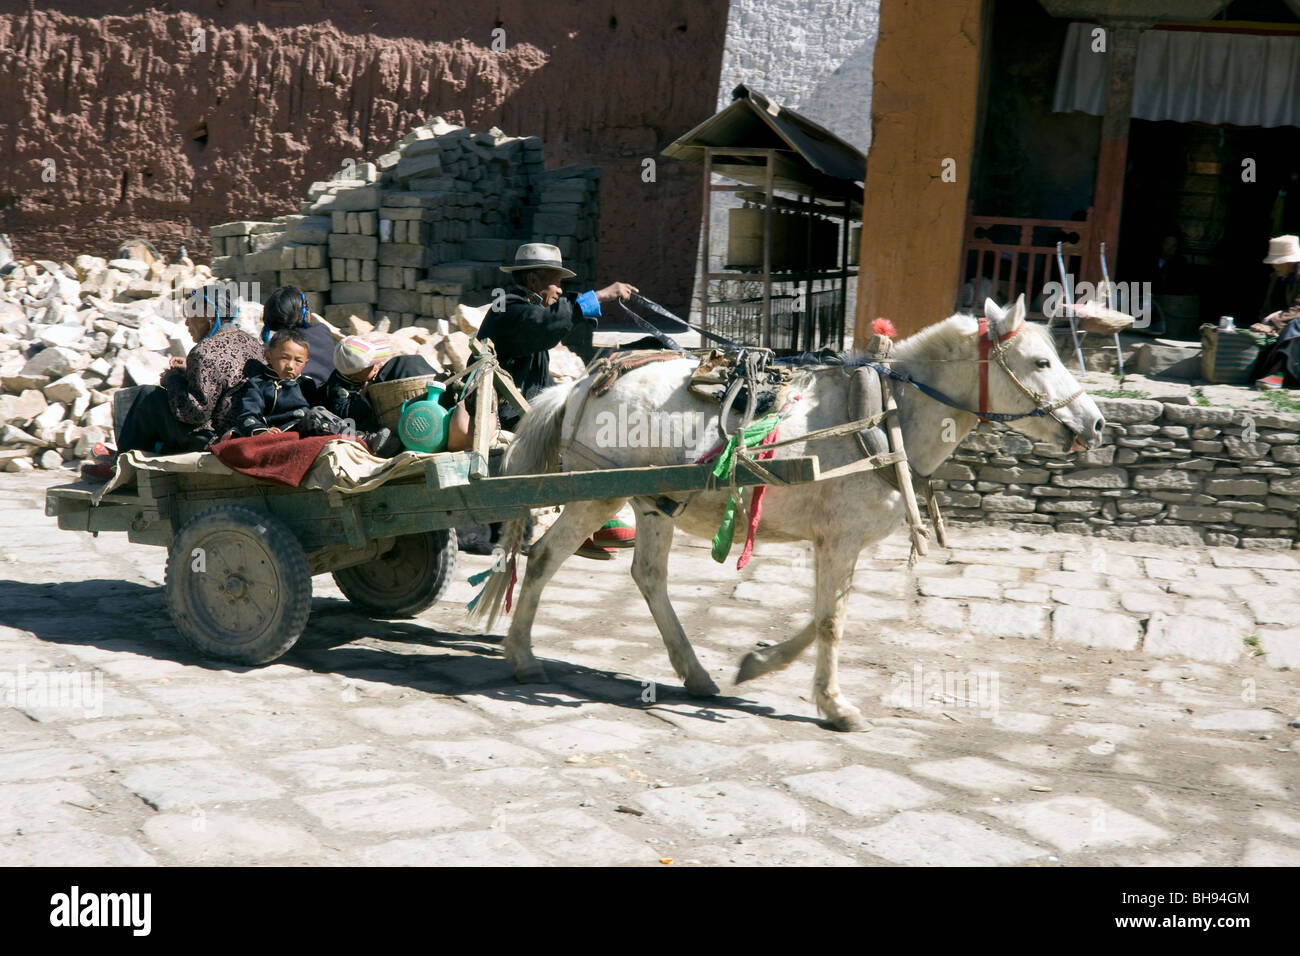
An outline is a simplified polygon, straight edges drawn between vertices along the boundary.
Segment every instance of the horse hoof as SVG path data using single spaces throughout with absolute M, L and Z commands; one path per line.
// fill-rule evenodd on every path
M 739 684 L 759 676 L 763 673 L 760 656 L 755 652 L 751 651 L 743 657 L 734 683 Z
M 833 718 L 828 721 L 829 727 L 835 731 L 848 733 L 855 732 L 865 732 L 871 730 L 873 725 L 859 713 L 852 713 Z
M 515 677 L 518 682 L 523 683 L 547 683 L 548 679 L 544 668 L 539 664 L 531 667 L 519 669 L 515 671 Z
M 706 676 L 703 680 L 691 681 L 686 681 L 685 686 L 686 690 L 689 695 L 695 697 L 708 697 L 717 696 L 720 692 L 718 687 L 711 679 Z

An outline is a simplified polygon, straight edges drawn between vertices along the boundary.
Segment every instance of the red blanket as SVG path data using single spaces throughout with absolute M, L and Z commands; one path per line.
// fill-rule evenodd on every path
M 213 444 L 210 449 L 225 465 L 238 472 L 263 480 L 293 487 L 298 487 L 326 443 L 343 436 L 323 436 L 303 437 L 294 432 L 265 433 L 250 437 L 226 439 Z

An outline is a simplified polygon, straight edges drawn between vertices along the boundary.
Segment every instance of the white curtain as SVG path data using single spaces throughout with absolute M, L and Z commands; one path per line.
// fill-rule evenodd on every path
M 1131 117 L 1141 119 L 1267 127 L 1300 126 L 1300 35 L 1274 36 L 1152 29 L 1140 37 Z M 1095 115 L 1104 115 L 1110 54 L 1091 52 L 1093 24 L 1073 22 L 1069 26 L 1058 75 L 1052 110 L 1059 112 L 1076 110 Z

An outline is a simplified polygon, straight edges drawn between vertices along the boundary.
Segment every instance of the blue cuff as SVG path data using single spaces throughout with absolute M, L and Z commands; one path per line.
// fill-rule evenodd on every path
M 589 290 L 577 296 L 576 301 L 584 316 L 590 318 L 600 317 L 602 315 L 599 302 L 594 290 Z

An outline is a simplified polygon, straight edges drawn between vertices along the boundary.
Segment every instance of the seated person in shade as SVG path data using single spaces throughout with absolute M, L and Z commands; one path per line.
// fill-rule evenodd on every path
M 391 339 L 385 334 L 376 332 L 363 336 L 349 336 L 340 341 L 334 349 L 334 370 L 327 381 L 324 391 L 326 409 L 341 418 L 354 420 L 358 429 L 375 429 L 380 427 L 379 419 L 367 398 L 367 390 L 372 384 L 406 378 L 434 376 L 438 374 L 426 360 L 418 355 L 394 355 Z M 454 407 L 449 428 L 447 451 L 455 451 L 470 447 L 472 431 L 470 415 L 462 402 Z
M 1262 311 L 1268 313 L 1249 328 L 1255 332 L 1279 335 L 1277 341 L 1262 350 L 1253 373 L 1257 378 L 1256 387 L 1265 390 L 1281 389 L 1285 383 L 1296 384 L 1300 379 L 1300 239 L 1292 234 L 1270 239 L 1269 255 L 1262 261 L 1274 269 Z
M 306 338 L 311 354 L 303 373 L 312 381 L 307 390 L 314 404 L 323 404 L 322 396 L 311 392 L 321 387 L 333 371 L 332 360 L 334 340 L 328 327 L 311 316 L 306 295 L 295 286 L 285 285 L 272 292 L 264 304 L 262 342 L 268 343 L 276 332 L 288 329 L 298 330 Z
M 312 407 L 305 393 L 318 390 L 302 372 L 310 357 L 310 348 L 306 336 L 298 328 L 275 332 L 265 350 L 265 364 L 259 363 L 248 379 L 240 395 L 236 431 L 241 436 L 294 431 L 306 436 L 341 435 L 354 431 L 350 423 L 321 407 Z M 401 450 L 400 444 L 387 428 L 355 432 L 378 457 L 390 457 Z

